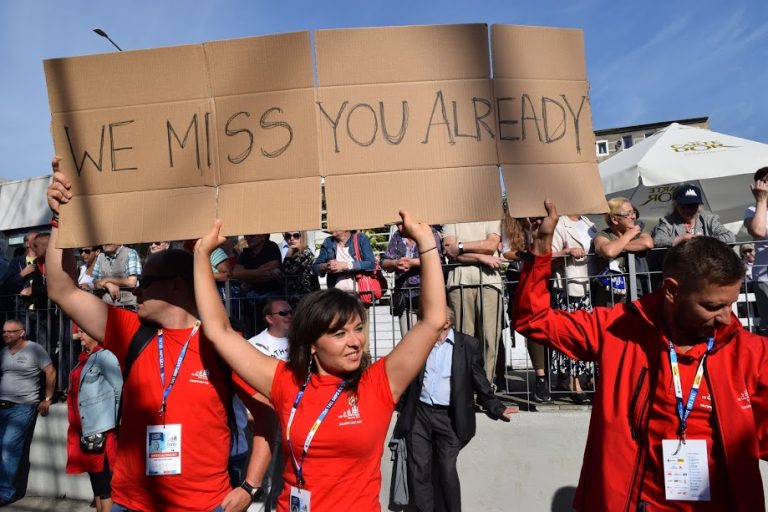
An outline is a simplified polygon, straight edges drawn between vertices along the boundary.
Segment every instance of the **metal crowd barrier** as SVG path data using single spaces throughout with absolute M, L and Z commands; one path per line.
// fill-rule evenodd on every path
M 525 401 L 533 395 L 534 372 L 527 350 L 527 341 L 509 326 L 514 322 L 509 318 L 510 293 L 518 283 L 516 279 L 503 278 L 501 284 L 490 284 L 481 272 L 480 284 L 471 286 L 457 286 L 460 296 L 472 289 L 482 290 L 491 286 L 500 287 L 501 321 L 499 339 L 492 341 L 497 348 L 498 356 L 494 382 L 498 392 Z M 55 304 L 49 302 L 45 309 L 29 310 L 18 297 L 5 297 L 7 303 L 9 298 L 14 305 L 0 310 L 0 319 L 19 318 L 24 324 L 29 338 L 41 344 L 50 354 L 58 370 L 57 391 L 66 390 L 69 372 L 76 363 L 80 350 L 79 344 L 73 345 L 71 339 L 71 322 Z M 386 356 L 402 338 L 400 318 L 392 315 L 392 302 L 395 274 L 385 272 L 389 286 L 383 297 L 368 307 L 368 348 L 374 360 Z M 246 336 L 251 337 L 264 328 L 260 318 L 264 298 L 249 298 L 238 292 L 239 284 L 235 279 L 220 283 L 220 293 L 226 309 L 233 321 L 238 323 Z M 660 270 L 638 273 L 636 260 L 633 254 L 627 253 L 627 272 L 621 275 L 627 282 L 627 300 L 634 300 L 642 287 L 638 283 L 638 278 L 646 280 L 649 292 L 657 287 L 661 276 Z M 749 281 L 745 281 L 742 292 L 733 308 L 745 329 L 756 331 L 759 320 L 756 309 L 754 292 Z M 554 398 L 563 397 L 571 393 L 556 386 L 557 375 L 552 370 L 552 352 L 547 350 L 546 374 L 550 392 Z M 599 369 L 590 364 L 586 369 L 593 377 L 590 383 L 582 383 L 585 391 L 593 391 L 595 382 L 599 377 Z M 477 335 L 486 351 L 490 345 L 483 337 L 481 329 Z M 459 331 L 465 330 L 459 318 L 455 327 Z M 484 305 L 483 293 L 480 293 L 480 308 Z M 445 265 L 444 271 L 448 272 L 455 265 Z M 404 327 L 408 328 L 409 322 L 404 321 Z M 612 296 L 612 302 L 621 298 Z M 506 275 L 505 269 L 501 269 L 502 276 Z M 592 280 L 597 275 L 590 275 L 588 279 Z

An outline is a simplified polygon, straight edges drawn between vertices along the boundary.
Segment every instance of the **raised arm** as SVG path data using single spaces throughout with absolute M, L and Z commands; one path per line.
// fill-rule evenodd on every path
M 65 269 L 75 269 L 74 255 L 71 250 L 65 251 L 57 247 L 58 243 L 58 225 L 54 223 L 51 230 L 51 235 L 46 254 L 46 278 L 48 297 L 54 302 L 82 329 L 99 342 L 104 340 L 108 313 L 108 306 L 96 296 L 79 288 L 71 276 Z M 71 184 L 59 167 L 61 157 L 54 157 L 52 162 L 53 174 L 53 180 L 48 189 L 47 198 L 49 206 L 55 218 L 58 218 L 60 205 L 68 203 L 72 197 L 70 190 Z
M 223 360 L 247 383 L 266 397 L 270 397 L 272 381 L 278 364 L 277 360 L 263 354 L 249 344 L 231 325 L 217 290 L 210 262 L 210 253 L 226 239 L 219 235 L 221 223 L 217 220 L 208 234 L 196 243 L 194 254 L 194 284 L 197 307 L 202 323 L 203 331 Z
M 420 254 L 421 272 L 421 318 L 397 345 L 385 361 L 387 374 L 395 403 L 397 402 L 410 383 L 422 368 L 446 321 L 446 298 L 440 259 L 431 228 L 426 224 L 414 222 L 406 212 L 400 212 L 403 222 L 402 226 L 403 234 L 416 242 Z
M 555 205 L 547 200 L 545 204 L 548 214 L 539 228 L 532 245 L 533 260 L 525 262 L 516 292 L 514 314 L 515 330 L 531 340 L 556 349 L 577 360 L 596 360 L 601 336 L 597 316 L 608 310 L 597 308 L 593 314 L 582 310 L 571 313 L 552 309 L 548 285 L 551 274 L 552 238 L 558 218 Z

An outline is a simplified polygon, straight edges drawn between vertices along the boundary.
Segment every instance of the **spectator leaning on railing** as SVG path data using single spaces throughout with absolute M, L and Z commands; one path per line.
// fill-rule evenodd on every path
M 757 303 L 758 314 L 760 318 L 759 332 L 764 335 L 768 333 L 768 244 L 765 240 L 768 240 L 768 167 L 764 167 L 756 171 L 753 178 L 754 182 L 751 186 L 752 193 L 755 199 L 755 206 L 749 207 L 744 214 L 744 226 L 755 241 L 755 256 L 751 274 L 754 285 L 755 296 Z
M 672 196 L 673 204 L 673 211 L 665 217 L 661 218 L 652 231 L 652 235 L 655 247 L 672 247 L 684 240 L 697 236 L 710 236 L 726 243 L 732 243 L 736 241 L 735 235 L 722 225 L 717 215 L 702 210 L 703 201 L 701 190 L 696 186 L 689 184 L 684 184 L 675 189 Z
M 631 284 L 628 274 L 627 253 L 632 253 L 636 255 L 638 279 L 647 278 L 647 265 L 645 258 L 646 252 L 654 247 L 653 240 L 649 234 L 642 232 L 642 228 L 636 224 L 636 216 L 634 208 L 628 199 L 623 197 L 616 197 L 608 201 L 609 212 L 605 214 L 605 220 L 608 227 L 597 233 L 594 239 L 594 247 L 597 264 L 593 266 L 600 276 L 593 279 L 593 304 L 601 306 L 613 305 L 618 302 L 626 302 Z M 623 289 L 612 285 L 616 282 L 624 284 Z
M 92 273 L 94 281 L 94 288 L 98 293 L 102 293 L 102 300 L 108 304 L 135 309 L 137 304 L 135 295 L 131 291 L 138 285 L 138 278 L 142 269 L 138 252 L 128 247 L 116 244 L 103 244 L 101 253 L 97 257 Z

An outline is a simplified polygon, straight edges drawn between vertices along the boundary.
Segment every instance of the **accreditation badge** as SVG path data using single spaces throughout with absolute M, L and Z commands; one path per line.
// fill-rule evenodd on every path
M 710 501 L 710 485 L 708 463 L 707 440 L 686 439 L 685 444 L 678 439 L 664 439 L 662 443 L 666 500 L 697 501 Z
M 311 495 L 310 491 L 293 486 L 290 487 L 290 505 L 289 512 L 310 512 L 310 499 Z
M 165 425 L 148 425 L 146 433 L 146 476 L 172 475 L 181 475 L 181 424 L 167 424 Z

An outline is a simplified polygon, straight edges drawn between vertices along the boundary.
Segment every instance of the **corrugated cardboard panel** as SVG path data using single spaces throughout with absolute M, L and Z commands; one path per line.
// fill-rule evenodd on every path
M 474 79 L 412 83 L 401 83 L 319 88 L 318 95 L 321 155 L 324 176 L 411 169 L 433 169 L 443 167 L 462 167 L 497 164 L 492 89 L 489 79 Z
M 488 54 L 487 24 L 468 24 L 461 25 L 411 26 L 332 30 L 320 30 L 315 32 L 318 81 L 320 87 L 331 86 L 387 83 L 403 81 L 430 81 L 434 80 L 483 78 L 489 76 L 490 64 Z
M 584 81 L 518 79 L 503 79 L 495 78 L 494 83 L 498 121 L 498 140 L 500 163 L 539 163 L 592 162 L 596 164 L 595 143 L 590 105 L 588 97 L 588 83 Z
M 571 214 L 595 214 L 607 211 L 607 206 L 599 174 L 593 171 L 593 164 L 587 163 L 566 164 L 503 165 L 502 170 L 510 215 L 516 218 L 547 215 L 543 204 L 545 199 L 553 199 L 560 215 Z
M 500 25 L 491 26 L 491 34 L 494 78 L 562 79 L 567 80 L 587 80 L 583 30 L 546 27 Z
M 133 51 L 115 52 L 105 54 L 46 60 L 44 63 L 51 113 L 120 107 L 143 104 L 205 98 L 208 94 L 205 61 L 201 44 Z
M 157 190 L 88 196 L 76 196 L 69 204 L 62 206 L 60 226 L 59 247 L 67 248 L 110 243 L 135 243 L 162 240 L 180 240 L 200 237 L 215 218 L 216 198 L 215 189 L 208 187 L 199 187 L 171 190 Z
M 221 184 L 294 178 L 320 175 L 314 93 L 314 89 L 295 89 L 282 91 L 215 98 L 216 122 L 216 132 L 218 136 L 218 165 L 220 169 L 220 180 Z
M 312 58 L 309 32 L 290 33 L 206 43 L 204 46 L 210 72 L 211 92 L 214 96 L 227 96 L 290 89 L 306 88 L 310 90 L 313 86 Z
M 213 184 L 214 176 L 208 165 L 208 149 L 205 143 L 211 138 L 205 134 L 205 120 L 208 107 L 208 100 L 189 101 L 56 114 L 52 115 L 52 128 L 56 153 L 64 158 L 60 167 L 73 183 L 72 191 L 74 195 L 89 195 L 151 189 L 183 188 Z
M 492 50 L 494 70 L 494 86 L 499 136 L 496 141 L 511 213 L 514 217 L 544 215 L 544 198 L 553 199 L 561 213 L 602 213 L 607 208 L 597 166 L 585 61 L 583 35 L 581 30 L 494 25 L 492 29 Z
M 321 228 L 321 177 L 309 177 L 286 180 L 279 180 L 223 185 L 219 187 L 218 208 L 218 216 L 222 221 L 222 232 L 226 235 L 252 234 L 299 230 L 312 230 Z
M 328 229 L 358 229 L 376 227 L 399 221 L 398 211 L 403 208 L 417 219 L 430 223 L 444 223 L 495 220 L 502 218 L 502 206 L 498 167 L 494 166 L 425 170 L 327 177 L 325 183 Z

